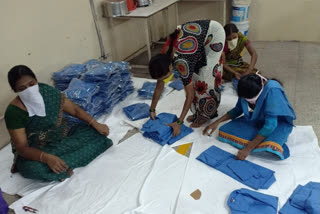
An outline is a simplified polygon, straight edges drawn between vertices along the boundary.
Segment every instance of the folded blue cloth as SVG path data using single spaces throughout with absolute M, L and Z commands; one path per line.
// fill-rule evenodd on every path
M 308 184 L 304 186 L 300 185 L 296 188 L 286 203 L 281 209 L 278 214 L 319 214 L 320 212 L 320 183 L 313 182 L 309 182 Z
M 211 147 L 202 153 L 197 159 L 210 166 L 220 171 L 238 181 L 254 189 L 267 189 L 275 182 L 274 171 L 268 169 L 245 160 L 246 161 L 236 160 L 235 156 L 215 146 L 211 146 Z
M 181 139 L 186 136 L 193 132 L 193 129 L 189 128 L 182 124 L 181 126 L 181 130 L 179 135 L 173 138 L 172 139 L 173 132 L 172 128 L 166 125 L 168 123 L 172 123 L 176 121 L 177 120 L 177 116 L 172 114 L 166 113 L 160 113 L 156 118 L 156 120 L 152 120 L 152 119 L 148 120 L 143 126 L 141 130 L 141 131 L 145 132 L 143 134 L 144 137 L 149 138 L 158 143 L 161 145 L 169 144 L 170 145 Z
M 227 202 L 228 205 L 231 210 L 231 214 L 276 214 L 277 212 L 278 202 L 278 198 L 274 196 L 264 194 L 242 188 L 237 190 L 233 191 L 230 195 Z
M 145 82 L 142 87 L 142 88 L 138 90 L 138 96 L 148 99 L 152 99 L 156 86 L 156 83 L 150 82 Z
M 183 89 L 184 87 L 182 80 L 179 78 L 178 79 L 174 81 L 169 84 L 169 87 L 171 87 L 177 90 L 179 90 L 179 91 Z
M 2 192 L 0 188 L 0 214 L 7 214 L 8 212 L 8 206 L 2 195 Z
M 123 110 L 128 118 L 129 118 L 133 121 L 138 120 L 149 117 L 150 113 L 149 112 L 150 106 L 148 104 L 144 103 L 138 103 L 131 105 L 124 108 L 123 109 Z

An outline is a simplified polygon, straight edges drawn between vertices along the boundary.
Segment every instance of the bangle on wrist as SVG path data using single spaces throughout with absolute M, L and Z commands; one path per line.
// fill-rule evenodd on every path
M 153 109 L 151 109 L 150 107 L 149 112 L 155 112 L 157 110 Z
M 41 152 L 39 160 L 41 161 L 39 162 L 45 162 L 43 160 L 44 152 Z
M 184 122 L 179 120 L 178 118 L 176 121 L 176 122 L 178 125 L 182 125 Z
M 88 124 L 88 126 L 91 126 L 94 121 L 94 117 Z

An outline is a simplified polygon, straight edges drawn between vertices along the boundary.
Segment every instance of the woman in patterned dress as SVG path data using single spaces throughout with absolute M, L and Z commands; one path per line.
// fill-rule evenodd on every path
M 187 118 L 193 128 L 199 127 L 209 120 L 217 116 L 217 109 L 220 103 L 221 94 L 220 89 L 222 77 L 222 64 L 221 55 L 224 47 L 225 37 L 225 33 L 223 28 L 218 22 L 210 20 L 200 20 L 185 23 L 171 35 L 163 49 L 161 54 L 154 56 L 149 63 L 149 71 L 152 78 L 157 80 L 157 85 L 154 93 L 150 111 L 150 117 L 155 120 L 155 112 L 156 106 L 164 87 L 165 83 L 169 82 L 173 75 L 172 69 L 177 70 L 183 83 L 186 94 L 186 98 L 184 104 L 181 114 L 177 121 L 168 125 L 172 127 L 174 137 L 180 133 L 180 126 L 183 122 L 190 108 L 193 114 Z
M 11 138 L 12 147 L 15 158 L 11 171 L 13 173 L 18 172 L 24 177 L 34 179 L 49 181 L 62 180 L 72 175 L 72 169 L 84 166 L 89 163 L 99 155 L 112 146 L 112 141 L 106 137 L 109 133 L 108 126 L 98 123 L 87 113 L 78 106 L 65 97 L 60 91 L 48 85 L 38 82 L 35 75 L 27 66 L 21 65 L 12 68 L 8 74 L 8 80 L 12 89 L 18 96 L 11 101 L 5 113 L 5 120 L 7 128 Z M 89 124 L 80 124 L 70 128 L 67 124 L 63 117 L 64 112 L 76 117 L 88 123 Z

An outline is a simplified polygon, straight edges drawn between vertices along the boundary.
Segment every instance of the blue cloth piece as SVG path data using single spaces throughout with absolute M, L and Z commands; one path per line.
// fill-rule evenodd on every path
M 133 121 L 138 120 L 149 117 L 150 113 L 149 111 L 150 107 L 148 104 L 144 103 L 138 103 L 131 105 L 124 108 L 123 109 L 123 110 L 128 118 Z
M 211 147 L 202 153 L 197 159 L 206 164 L 220 171 L 238 181 L 254 189 L 267 189 L 275 182 L 274 171 L 268 169 L 245 160 L 246 161 L 236 160 L 235 156 L 215 146 L 211 146 Z
M 232 84 L 235 91 L 237 91 L 238 82 L 240 82 L 235 78 L 232 79 Z
M 142 88 L 138 90 L 138 96 L 148 99 L 152 99 L 156 86 L 156 83 L 150 82 L 145 82 L 142 87 Z
M 144 137 L 149 138 L 161 145 L 169 144 L 170 145 L 181 139 L 186 136 L 193 132 L 193 129 L 182 124 L 180 134 L 177 136 L 172 138 L 173 132 L 172 128 L 166 125 L 168 123 L 172 123 L 176 121 L 177 120 L 177 116 L 172 114 L 166 113 L 162 113 L 158 115 L 157 114 L 156 120 L 152 120 L 152 119 L 148 120 L 143 126 L 141 130 L 141 131 L 145 132 L 143 134 Z
M 0 214 L 7 214 L 9 209 L 8 210 L 8 205 L 4 199 L 2 195 L 2 192 L 0 187 Z
M 229 197 L 227 203 L 231 211 L 231 214 L 275 214 L 277 213 L 278 201 L 278 197 L 273 196 L 257 192 L 242 188 L 243 189 L 239 189 L 232 192 Z
M 284 206 L 280 209 L 279 214 L 319 214 L 320 212 L 320 183 L 313 182 L 309 182 L 308 184 L 304 186 L 300 185 L 296 188 Z
M 169 84 L 169 87 L 171 87 L 175 89 L 180 91 L 180 90 L 184 89 L 184 86 L 182 81 L 179 77 L 178 79 L 174 81 Z

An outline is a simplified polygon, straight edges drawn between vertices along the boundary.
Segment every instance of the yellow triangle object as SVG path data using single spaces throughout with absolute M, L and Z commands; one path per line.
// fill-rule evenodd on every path
M 189 144 L 185 144 L 178 146 L 178 147 L 176 151 L 176 152 L 185 156 L 187 153 L 192 144 L 193 143 L 187 143 Z

